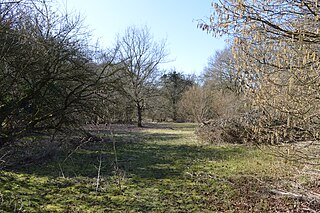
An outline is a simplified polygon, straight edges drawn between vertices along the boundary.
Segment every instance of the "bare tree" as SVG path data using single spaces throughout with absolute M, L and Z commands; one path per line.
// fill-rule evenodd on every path
M 212 105 L 213 103 L 213 98 L 211 89 L 208 87 L 204 87 L 197 85 L 195 85 L 191 87 L 183 94 L 181 101 L 179 103 L 180 107 L 180 111 L 183 111 L 184 114 L 188 115 L 191 121 L 201 123 L 213 117 Z
M 19 139 L 37 134 L 51 134 L 57 131 L 63 131 L 81 125 L 81 118 L 94 112 L 94 108 L 99 101 L 99 97 L 96 92 L 102 86 L 101 81 L 106 79 L 106 69 L 112 62 L 106 62 L 104 66 L 98 69 L 96 65 L 95 52 L 90 50 L 87 40 L 88 34 L 83 30 L 80 17 L 72 17 L 67 14 L 61 14 L 55 11 L 44 1 L 35 1 L 17 2 L 0 1 L 0 130 L 0 147 Z
M 239 93 L 241 89 L 240 84 L 241 86 L 241 80 L 239 77 L 240 73 L 235 64 L 235 59 L 232 54 L 231 47 L 227 47 L 222 50 L 216 51 L 213 56 L 209 57 L 207 66 L 204 69 L 203 77 L 204 77 L 205 84 L 211 84 L 212 89 L 226 91 L 228 90 L 235 93 Z
M 155 79 L 159 76 L 158 67 L 159 64 L 164 63 L 168 54 L 166 50 L 165 43 L 164 41 L 159 43 L 154 41 L 149 29 L 145 27 L 140 28 L 136 27 L 128 27 L 123 35 L 118 37 L 117 44 L 119 46 L 118 59 L 121 61 L 123 70 L 122 83 L 122 88 L 125 93 L 135 104 L 137 116 L 137 123 L 140 128 L 142 125 L 142 115 L 146 99 L 147 99 L 154 94 L 153 84 Z
M 255 139 L 261 142 L 275 143 L 314 140 L 319 139 L 320 130 L 319 126 L 320 116 L 319 87 L 320 83 L 319 74 L 320 70 L 319 49 L 320 40 L 319 27 L 319 21 L 320 9 L 317 1 L 309 0 L 290 1 L 270 0 L 257 0 L 253 2 L 248 0 L 222 0 L 215 4 L 215 12 L 209 24 L 200 23 L 200 28 L 211 32 L 215 35 L 227 34 L 233 38 L 232 47 L 237 66 L 242 72 L 241 77 L 244 83 L 244 89 L 253 109 L 258 113 L 256 122 L 252 123 L 252 132 L 256 133 Z

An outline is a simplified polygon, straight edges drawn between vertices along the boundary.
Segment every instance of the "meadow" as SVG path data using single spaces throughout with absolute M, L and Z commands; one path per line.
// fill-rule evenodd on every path
M 92 134 L 96 135 L 99 140 L 93 140 L 82 144 L 69 150 L 60 150 L 43 161 L 19 166 L 0 171 L 0 212 L 289 212 L 311 212 L 320 207 L 318 202 L 306 198 L 303 193 L 297 193 L 298 189 L 310 189 L 319 193 L 319 174 L 310 174 L 311 167 L 286 160 L 272 155 L 267 147 L 260 147 L 245 145 L 223 144 L 207 144 L 199 141 L 194 133 L 196 124 L 181 124 L 168 123 L 164 124 L 147 124 L 145 128 L 136 128 L 126 125 L 115 125 L 111 127 L 102 126 L 91 130 Z

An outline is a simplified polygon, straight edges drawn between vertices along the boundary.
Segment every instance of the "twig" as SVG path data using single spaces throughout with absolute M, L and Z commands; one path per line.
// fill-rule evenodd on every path
M 100 152 L 99 160 L 99 164 L 97 177 L 96 184 L 96 193 L 98 191 L 100 184 L 100 177 L 101 173 L 102 159 L 102 155 Z
M 283 196 L 287 196 L 293 198 L 299 199 L 301 200 L 305 200 L 305 201 L 307 200 L 306 196 L 302 195 L 303 194 L 298 194 L 290 192 L 286 192 L 274 189 L 271 189 L 270 192 L 272 192 L 274 194 L 278 194 Z
M 65 178 L 65 176 L 60 163 L 59 162 L 59 166 L 61 173 L 62 177 Z
M 118 186 L 120 191 L 122 190 L 121 179 L 119 171 L 118 157 L 117 156 L 116 143 L 114 139 L 114 136 L 113 131 L 110 130 L 111 138 L 113 145 L 114 158 L 115 166 L 115 171 L 118 178 Z
M 66 163 L 64 162 L 72 156 L 70 155 L 72 155 L 82 146 L 90 141 L 90 138 L 86 140 L 85 139 L 87 138 L 85 138 L 81 140 L 79 145 L 73 150 L 69 153 L 67 157 L 64 159 L 62 163 Z
M 307 208 L 302 208 L 301 210 L 310 212 L 315 213 L 317 213 L 317 211 L 313 209 Z
M 7 152 L 0 157 L 0 163 L 5 163 L 7 161 L 3 160 L 4 159 L 7 154 L 8 156 L 9 151 Z
M 1 2 L 0 5 L 11 4 L 19 4 L 22 0 L 18 1 L 14 1 L 6 2 Z

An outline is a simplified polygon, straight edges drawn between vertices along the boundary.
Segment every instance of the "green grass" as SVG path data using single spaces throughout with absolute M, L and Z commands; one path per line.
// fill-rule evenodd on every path
M 290 178 L 293 171 L 292 165 L 267 154 L 263 150 L 242 145 L 223 145 L 217 146 L 202 144 L 198 142 L 194 134 L 195 124 L 168 124 L 168 128 L 147 128 L 142 130 L 124 131 L 115 130 L 113 140 L 108 131 L 101 130 L 94 133 L 107 139 L 103 142 L 94 142 L 81 147 L 66 160 L 67 150 L 59 153 L 52 158 L 38 164 L 7 171 L 0 171 L 0 208 L 4 212 L 93 212 L 221 212 L 274 211 L 284 208 L 290 209 L 292 201 L 274 201 L 267 193 L 261 182 L 268 183 L 283 179 Z M 97 192 L 96 185 L 100 156 L 101 160 L 101 179 Z M 112 140 L 116 143 L 116 153 L 114 152 Z M 114 161 L 117 154 L 117 163 Z

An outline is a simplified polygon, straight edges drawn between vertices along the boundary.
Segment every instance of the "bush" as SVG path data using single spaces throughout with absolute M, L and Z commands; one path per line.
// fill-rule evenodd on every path
M 250 126 L 249 126 L 239 118 L 230 118 L 232 119 L 218 118 L 220 119 L 215 119 L 205 122 L 200 125 L 196 131 L 197 136 L 204 142 L 207 142 L 213 144 L 228 143 L 239 144 L 248 143 L 252 136 L 252 132 Z

